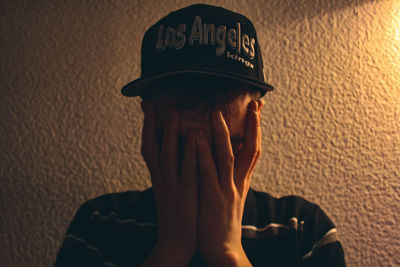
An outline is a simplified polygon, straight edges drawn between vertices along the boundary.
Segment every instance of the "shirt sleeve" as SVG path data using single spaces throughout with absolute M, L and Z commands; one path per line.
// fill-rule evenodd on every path
M 80 207 L 68 228 L 63 242 L 56 259 L 55 267 L 70 266 L 139 266 L 148 256 L 154 248 L 157 238 L 157 228 L 153 196 L 151 189 L 144 191 L 130 191 L 103 195 L 95 198 L 87 202 Z
M 316 248 L 313 252 L 311 256 L 306 258 L 302 260 L 301 266 L 314 267 L 322 267 L 326 266 L 333 267 L 341 267 L 346 266 L 344 258 L 344 254 L 343 249 L 340 242 L 336 241 L 326 245 Z

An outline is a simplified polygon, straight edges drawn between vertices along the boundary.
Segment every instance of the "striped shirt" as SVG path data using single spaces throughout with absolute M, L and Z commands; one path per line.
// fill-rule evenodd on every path
M 298 196 L 275 198 L 268 194 L 250 189 L 247 197 L 243 216 L 242 229 L 242 245 L 250 262 L 255 266 L 345 266 L 344 253 L 341 244 L 337 239 L 335 226 L 323 211 L 317 205 L 313 204 Z M 87 202 L 79 209 L 68 229 L 65 238 L 57 256 L 55 266 L 139 266 L 149 255 L 153 249 L 157 240 L 157 231 L 156 208 L 152 188 L 142 191 L 133 191 L 104 195 Z M 195 254 L 189 266 L 208 266 L 200 254 Z

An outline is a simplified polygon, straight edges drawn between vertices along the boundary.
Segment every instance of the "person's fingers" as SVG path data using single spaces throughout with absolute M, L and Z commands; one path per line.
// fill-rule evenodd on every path
M 182 164 L 181 175 L 180 180 L 181 184 L 188 192 L 192 193 L 197 190 L 197 151 L 196 138 L 196 134 L 195 130 L 189 130 L 186 138 L 184 152 L 184 158 Z
M 159 160 L 159 150 L 157 145 L 156 128 L 156 119 L 153 101 L 148 100 L 143 103 L 144 117 L 144 123 L 142 131 L 142 139 L 141 152 L 150 172 L 151 177 L 153 185 L 156 186 L 161 180 L 161 176 Z
M 257 162 L 261 154 L 261 147 L 260 145 L 259 152 L 260 153 L 257 153 L 249 169 L 249 172 L 247 173 L 251 173 L 249 174 L 253 173 L 254 170 Z M 259 143 L 261 143 L 260 141 Z
M 243 179 L 235 183 L 237 184 L 237 188 L 241 195 L 243 192 L 247 192 L 249 187 L 250 187 L 251 176 L 255 168 L 257 162 L 260 156 L 261 152 L 259 152 L 260 153 L 257 153 L 252 163 L 251 164 L 250 168 L 249 168 L 246 176 L 242 178 Z M 259 142 L 260 146 L 260 151 L 261 151 L 261 142 Z
M 238 154 L 235 160 L 235 183 L 239 188 L 243 189 L 244 187 L 249 181 L 245 181 L 245 179 L 250 179 L 252 169 L 254 169 L 255 163 L 259 156 L 261 147 L 261 137 L 260 118 L 258 108 L 258 103 L 254 101 L 250 103 L 248 112 L 247 117 L 247 123 L 246 130 L 245 139 L 242 150 Z
M 199 179 L 201 193 L 206 193 L 208 192 L 212 194 L 219 192 L 219 185 L 217 172 L 215 164 L 213 159 L 210 145 L 206 131 L 202 130 L 199 130 L 196 140 L 197 142 L 198 161 L 198 165 L 200 176 L 200 181 Z
M 170 112 L 168 120 L 164 128 L 163 139 L 162 143 L 161 156 L 160 154 L 161 160 L 161 165 L 163 174 L 165 178 L 169 180 L 169 182 L 177 182 L 178 176 L 178 161 L 177 157 L 178 149 L 179 120 L 179 112 L 173 108 Z
M 222 188 L 228 188 L 233 185 L 233 176 L 234 160 L 234 156 L 230 139 L 230 135 L 228 127 L 222 115 L 221 111 L 217 111 L 212 114 L 212 129 L 216 152 L 216 157 L 219 181 Z

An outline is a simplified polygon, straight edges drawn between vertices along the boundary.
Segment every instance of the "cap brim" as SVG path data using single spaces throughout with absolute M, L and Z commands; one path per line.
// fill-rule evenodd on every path
M 187 69 L 183 70 L 176 70 L 162 73 L 154 75 L 149 77 L 137 79 L 127 84 L 123 87 L 121 91 L 122 95 L 129 97 L 139 96 L 142 95 L 145 90 L 150 87 L 157 82 L 159 82 L 166 78 L 170 78 L 172 76 L 179 76 L 185 74 L 199 74 L 199 76 L 216 77 L 221 77 L 233 80 L 238 81 L 251 86 L 260 90 L 260 97 L 264 96 L 267 91 L 271 91 L 275 88 L 272 85 L 252 79 L 240 76 L 230 73 L 217 70 L 214 71 L 198 69 Z

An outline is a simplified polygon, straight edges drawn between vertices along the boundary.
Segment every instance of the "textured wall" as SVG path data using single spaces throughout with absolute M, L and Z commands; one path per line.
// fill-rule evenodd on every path
M 168 12 L 192 3 L 184 0 L 100 1 L 0 1 L 0 84 L 1 88 L 0 229 L 0 261 L 3 266 L 47 266 L 52 265 L 66 229 L 76 210 L 84 201 L 104 193 L 134 189 L 144 189 L 150 185 L 146 168 L 139 153 L 142 118 L 138 99 L 122 98 L 119 90 L 126 82 L 139 76 L 140 45 L 145 29 Z M 348 266 L 400 266 L 400 112 L 400 0 L 367 1 L 321 0 L 298 1 L 294 0 L 225 1 L 210 1 L 244 13 L 254 21 L 260 39 L 269 81 L 276 86 L 276 90 L 265 97 L 266 105 L 263 111 L 263 154 L 253 179 L 253 186 L 276 195 L 298 194 L 320 204 L 336 223 L 346 253 Z

